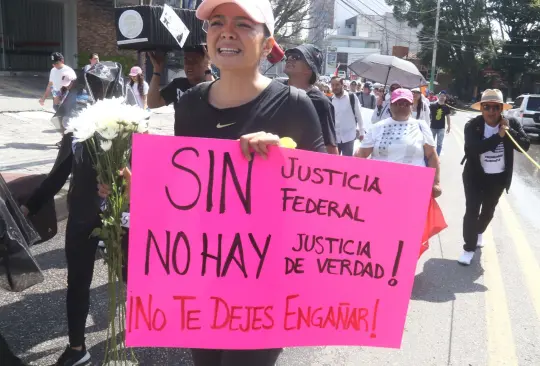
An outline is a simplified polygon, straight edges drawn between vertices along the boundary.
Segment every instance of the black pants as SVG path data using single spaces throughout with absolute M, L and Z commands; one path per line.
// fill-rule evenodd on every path
M 354 152 L 354 144 L 355 140 L 353 140 L 353 141 L 341 143 L 338 143 L 338 149 L 340 154 L 344 156 L 352 156 Z
M 283 349 L 246 350 L 219 350 L 197 349 L 191 349 L 193 360 L 195 366 L 274 366 Z
M 481 179 L 473 179 L 465 174 L 463 176 L 464 187 L 466 200 L 466 211 L 463 222 L 463 233 L 465 244 L 463 248 L 466 251 L 475 251 L 477 247 L 478 234 L 483 234 L 493 217 L 495 209 L 502 194 L 505 188 L 506 180 L 506 173 L 499 174 L 484 174 Z
M 78 347 L 84 345 L 85 341 L 85 325 L 89 310 L 90 298 L 90 288 L 93 276 L 95 256 L 99 239 L 94 237 L 90 237 L 91 233 L 99 224 L 99 217 L 94 220 L 90 220 L 79 221 L 70 216 L 67 223 L 65 248 L 67 263 L 68 278 L 66 303 L 67 309 L 69 342 L 72 347 Z

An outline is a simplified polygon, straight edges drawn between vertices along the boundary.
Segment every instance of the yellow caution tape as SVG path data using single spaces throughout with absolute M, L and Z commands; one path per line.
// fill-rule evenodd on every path
M 540 164 L 539 164 L 526 152 L 525 152 L 523 148 L 518 144 L 510 133 L 506 133 L 506 134 L 521 152 L 535 165 L 537 169 L 540 169 Z
M 540 169 L 540 164 L 533 159 L 522 147 L 518 144 L 510 133 L 506 134 L 518 149 L 526 156 L 528 160 L 530 160 L 533 165 L 538 169 Z M 470 112 L 475 113 L 480 113 L 482 112 L 468 111 L 462 110 L 449 105 L 447 106 L 458 111 L 464 112 L 466 113 Z

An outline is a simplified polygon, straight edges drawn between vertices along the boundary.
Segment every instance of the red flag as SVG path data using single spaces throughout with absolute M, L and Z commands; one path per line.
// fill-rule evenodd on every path
M 444 216 L 436 200 L 432 197 L 429 205 L 427 217 L 424 232 L 422 239 L 422 243 L 419 256 L 429 249 L 429 239 L 443 231 L 448 226 L 444 218 Z

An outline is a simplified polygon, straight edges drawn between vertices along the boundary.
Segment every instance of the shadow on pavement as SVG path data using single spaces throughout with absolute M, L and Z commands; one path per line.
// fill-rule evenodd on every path
M 15 354 L 31 353 L 24 361 L 31 362 L 60 351 L 56 347 L 51 349 L 47 344 L 67 335 L 67 324 L 65 312 L 65 299 L 66 293 L 65 289 L 50 292 L 23 294 L 22 300 L 0 307 L 0 315 L 1 333 L 9 340 Z M 92 301 L 89 314 L 95 319 L 95 325 L 86 328 L 87 333 L 97 332 L 106 329 L 106 319 L 102 319 L 107 312 L 107 286 L 103 285 L 92 290 L 91 295 Z M 39 348 L 46 347 L 46 351 Z
M 50 144 L 28 143 L 20 143 L 14 142 L 16 143 L 7 143 L 2 146 L 0 146 L 0 149 L 5 149 L 9 148 L 27 150 L 45 150 L 58 149 L 58 147 L 54 144 Z
M 475 283 L 484 273 L 480 260 L 482 254 L 480 249 L 470 266 L 460 266 L 455 259 L 432 258 L 425 262 L 422 273 L 416 275 L 412 293 L 411 299 L 428 302 L 441 303 L 455 300 L 458 293 L 467 293 L 484 292 L 488 290 L 484 285 Z

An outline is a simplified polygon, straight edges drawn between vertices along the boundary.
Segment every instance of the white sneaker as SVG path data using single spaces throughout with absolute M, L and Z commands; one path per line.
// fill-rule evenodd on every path
M 482 234 L 478 234 L 477 244 L 477 248 L 483 248 L 484 246 L 483 240 L 483 236 Z
M 474 256 L 474 252 L 472 252 L 464 251 L 462 255 L 459 257 L 458 262 L 459 264 L 466 265 L 470 265 L 471 262 Z

